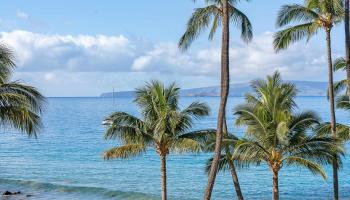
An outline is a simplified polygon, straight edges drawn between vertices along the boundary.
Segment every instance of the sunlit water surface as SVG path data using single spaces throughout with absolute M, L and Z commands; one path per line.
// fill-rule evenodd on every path
M 44 115 L 44 128 L 36 139 L 31 139 L 21 134 L 11 133 L 6 130 L 0 130 L 0 190 L 21 191 L 25 194 L 16 198 L 22 199 L 51 199 L 68 200 L 83 199 L 102 200 L 106 199 L 129 200 L 146 200 L 160 199 L 160 164 L 158 156 L 151 148 L 145 155 L 127 160 L 104 161 L 100 156 L 103 151 L 119 143 L 115 141 L 104 141 L 103 136 L 104 128 L 101 124 L 103 118 L 113 111 L 125 111 L 137 115 L 138 111 L 131 98 L 118 98 L 114 100 L 110 98 L 49 98 Z M 188 154 L 182 155 L 170 154 L 168 158 L 168 188 L 169 198 L 175 200 L 182 200 L 201 199 L 208 178 L 204 172 L 204 164 L 211 154 Z M 331 199 L 332 194 L 331 169 L 327 166 L 328 182 L 303 169 L 288 167 L 284 167 L 280 174 L 280 190 L 282 199 Z M 265 164 L 238 171 L 242 189 L 246 199 L 271 199 L 271 173 Z M 181 105 L 185 106 L 196 100 L 206 102 L 211 106 L 212 110 L 211 116 L 195 123 L 195 129 L 208 128 L 215 128 L 219 98 L 213 97 L 187 97 L 181 99 Z M 231 178 L 227 171 L 218 175 L 214 190 L 214 200 L 236 199 Z M 325 97 L 299 97 L 297 101 L 300 109 L 309 109 L 317 111 L 324 120 L 328 120 L 328 103 Z M 350 159 L 345 159 L 340 175 L 340 193 L 341 199 L 350 199 Z M 228 112 L 229 127 L 231 131 L 240 136 L 243 130 L 237 130 L 233 125 L 232 107 L 243 102 L 243 98 L 236 97 L 229 100 Z M 339 110 L 337 114 L 338 122 L 349 123 L 349 114 Z M 24 197 L 28 194 L 34 195 L 30 197 Z

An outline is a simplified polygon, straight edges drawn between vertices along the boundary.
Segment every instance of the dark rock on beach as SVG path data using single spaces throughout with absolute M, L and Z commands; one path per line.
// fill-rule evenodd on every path
M 5 193 L 4 191 L 2 195 L 4 196 L 15 195 L 21 194 L 21 192 L 20 191 L 16 192 L 5 191 Z

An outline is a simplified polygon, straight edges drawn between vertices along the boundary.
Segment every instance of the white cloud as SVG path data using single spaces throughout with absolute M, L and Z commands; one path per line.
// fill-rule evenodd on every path
M 134 54 L 132 45 L 127 38 L 121 35 L 119 36 L 111 36 L 99 35 L 95 36 L 81 35 L 76 36 L 68 35 L 49 35 L 34 33 L 26 31 L 16 30 L 18 31 L 6 32 L 1 32 L 1 40 L 4 41 L 15 49 L 18 67 L 22 71 L 36 71 L 40 72 L 45 71 L 59 70 L 66 71 L 102 71 L 127 70 L 131 64 Z
M 148 55 L 144 56 L 140 56 L 140 57 L 135 59 L 133 63 L 132 68 L 133 69 L 136 71 L 141 71 L 147 67 L 151 62 L 152 61 L 152 57 Z
M 33 33 L 28 31 L 16 30 L 11 32 L 0 32 L 0 39 L 14 48 L 18 67 L 16 77 L 45 87 L 44 91 L 63 90 L 58 94 L 86 94 L 91 95 L 94 91 L 96 95 L 112 85 L 117 85 L 124 89 L 131 89 L 150 79 L 159 78 L 168 81 L 176 81 L 183 83 L 185 87 L 192 87 L 214 85 L 218 84 L 220 68 L 220 45 L 192 49 L 186 53 L 179 52 L 175 42 L 160 42 L 149 45 L 122 35 L 109 36 L 105 35 L 62 35 Z M 255 37 L 252 43 L 247 45 L 235 40 L 231 41 L 230 58 L 231 82 L 245 82 L 256 78 L 260 78 L 277 70 L 281 71 L 284 79 L 311 80 L 326 80 L 327 74 L 325 49 L 314 45 L 307 45 L 301 42 L 292 46 L 287 50 L 276 54 L 272 47 L 272 33 L 267 33 Z M 95 88 L 89 90 L 81 88 Z M 45 84 L 41 83 L 44 79 Z
M 50 72 L 51 73 L 46 73 L 44 76 L 45 80 L 51 81 L 52 80 L 55 78 L 55 74 Z
M 26 13 L 22 11 L 18 11 L 17 10 L 16 15 L 18 18 L 26 20 L 30 18 L 30 16 Z

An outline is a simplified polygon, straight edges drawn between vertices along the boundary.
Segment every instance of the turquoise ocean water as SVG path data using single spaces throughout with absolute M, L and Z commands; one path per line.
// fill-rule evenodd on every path
M 121 200 L 148 200 L 159 199 L 160 189 L 160 165 L 159 158 L 152 149 L 144 155 L 133 159 L 125 160 L 104 161 L 101 157 L 101 152 L 119 143 L 115 141 L 104 141 L 103 136 L 104 128 L 101 124 L 103 118 L 114 110 L 126 111 L 137 115 L 137 109 L 130 98 L 118 98 L 114 100 L 110 98 L 49 98 L 44 115 L 44 128 L 39 135 L 38 139 L 30 139 L 23 135 L 16 133 L 11 133 L 4 129 L 0 129 L 0 191 L 8 190 L 15 191 L 19 190 L 27 194 L 34 195 L 30 197 L 20 196 L 12 199 L 33 199 L 44 200 L 48 199 L 67 200 L 85 199 L 98 200 L 112 199 Z M 188 154 L 182 155 L 170 154 L 168 161 L 168 188 L 169 198 L 173 200 L 190 200 L 201 199 L 208 178 L 204 172 L 204 164 L 211 154 Z M 281 199 L 331 199 L 332 194 L 331 169 L 327 166 L 329 181 L 324 181 L 304 169 L 284 167 L 280 175 L 280 183 Z M 271 199 L 271 173 L 265 164 L 238 171 L 242 189 L 246 199 Z M 181 105 L 185 106 L 196 100 L 207 102 L 212 108 L 212 115 L 195 124 L 195 129 L 206 128 L 215 128 L 216 124 L 217 107 L 219 98 L 213 97 L 187 97 L 181 99 Z M 236 199 L 231 178 L 227 171 L 218 175 L 214 190 L 214 200 Z M 328 104 L 325 97 L 299 97 L 297 100 L 299 108 L 315 110 L 326 120 L 328 119 Z M 350 160 L 345 158 L 342 170 L 340 172 L 340 193 L 341 199 L 350 199 Z M 243 98 L 229 98 L 229 129 L 237 135 L 242 135 L 242 130 L 237 130 L 233 125 L 232 107 L 243 101 Z M 349 124 L 350 114 L 341 111 L 337 113 L 338 121 Z

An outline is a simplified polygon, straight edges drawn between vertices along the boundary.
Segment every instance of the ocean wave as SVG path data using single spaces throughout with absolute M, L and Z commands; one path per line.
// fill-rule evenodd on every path
M 137 192 L 129 192 L 112 190 L 104 188 L 98 187 L 77 186 L 69 185 L 64 185 L 49 183 L 35 181 L 27 180 L 3 179 L 0 178 L 0 186 L 11 186 L 11 188 L 15 188 L 17 190 L 23 187 L 25 190 L 38 192 L 42 194 L 43 193 L 51 193 L 49 192 L 59 193 L 73 194 L 78 195 L 99 197 L 103 199 L 107 199 L 130 200 L 153 200 L 160 199 L 155 196 L 148 194 Z

